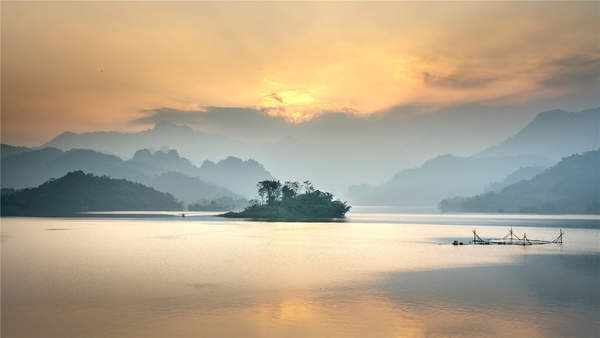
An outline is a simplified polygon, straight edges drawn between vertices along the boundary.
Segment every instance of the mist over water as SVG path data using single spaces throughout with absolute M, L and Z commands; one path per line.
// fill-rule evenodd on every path
M 448 337 L 498 337 L 517 336 L 540 337 L 593 336 L 600 328 L 600 218 L 593 216 L 496 215 L 492 214 L 465 215 L 399 214 L 388 208 L 359 208 L 343 222 L 317 223 L 289 223 L 233 221 L 213 217 L 211 213 L 193 213 L 182 219 L 175 213 L 158 213 L 151 218 L 116 215 L 87 218 L 2 218 L 2 337 L 199 337 Z M 482 237 L 502 237 L 511 225 L 517 234 L 525 232 L 530 239 L 553 239 L 561 226 L 565 232 L 564 245 L 514 246 L 454 246 L 450 244 L 454 239 L 468 241 L 474 227 Z

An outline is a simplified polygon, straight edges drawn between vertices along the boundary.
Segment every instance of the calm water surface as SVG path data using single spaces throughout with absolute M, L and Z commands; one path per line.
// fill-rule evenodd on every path
M 96 215 L 90 218 L 1 218 L 1 323 L 2 337 L 454 337 L 595 337 L 600 331 L 600 218 L 593 216 L 457 215 L 397 214 L 384 209 L 358 209 L 345 222 L 323 223 L 286 223 L 234 221 L 212 217 L 209 213 L 188 214 L 184 219 L 163 213 L 151 218 L 111 215 Z M 502 237 L 511 225 L 517 233 L 536 239 L 554 239 L 560 226 L 566 232 L 564 245 L 518 246 L 451 246 L 453 240 L 469 241 L 473 227 L 483 237 Z

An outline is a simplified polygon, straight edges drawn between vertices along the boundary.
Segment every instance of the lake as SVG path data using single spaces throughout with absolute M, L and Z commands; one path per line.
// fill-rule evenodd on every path
M 256 222 L 216 218 L 210 213 L 187 213 L 185 218 L 168 213 L 140 214 L 104 214 L 78 218 L 1 218 L 1 326 L 3 337 L 370 337 L 591 337 L 600 333 L 600 217 L 579 215 L 462 215 L 402 214 L 386 208 L 354 208 L 344 222 L 312 222 L 300 223 Z M 503 237 L 511 227 L 518 234 L 526 233 L 528 238 L 553 240 L 562 228 L 565 244 L 525 246 L 472 245 L 452 246 L 452 240 L 469 242 L 474 228 L 482 238 Z

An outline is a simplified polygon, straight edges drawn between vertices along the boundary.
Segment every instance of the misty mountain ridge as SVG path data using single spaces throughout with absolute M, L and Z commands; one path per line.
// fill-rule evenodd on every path
M 144 141 L 136 142 L 137 137 L 142 139 L 148 136 L 162 138 L 160 137 L 177 135 L 184 137 L 194 134 L 194 136 L 205 136 L 201 132 L 193 130 L 185 125 L 178 125 L 167 123 L 157 122 L 153 128 L 138 132 L 97 131 L 82 133 L 77 133 L 66 131 L 39 147 L 55 147 L 61 149 L 71 149 L 75 143 L 81 148 L 97 150 L 96 147 L 102 147 L 107 150 L 118 151 L 119 154 L 133 153 L 134 151 L 148 147 L 148 144 L 139 146 L 135 145 Z
M 527 167 L 522 167 L 518 169 L 514 172 L 509 175 L 501 181 L 496 182 L 492 182 L 489 186 L 485 188 L 485 192 L 494 191 L 498 192 L 502 190 L 506 187 L 515 183 L 523 180 L 527 180 L 532 178 L 546 169 L 548 168 L 544 166 L 531 166 Z
M 171 192 L 176 192 L 176 197 L 181 200 L 189 204 L 204 200 L 216 200 L 225 197 L 237 199 L 241 199 L 242 195 L 233 192 L 228 189 L 216 184 L 207 182 L 201 179 L 183 174 L 179 172 L 170 171 L 151 177 L 146 182 L 152 187 L 160 191 Z
M 335 162 L 348 161 L 355 162 L 346 150 L 332 145 L 317 147 L 296 137 L 288 136 L 273 140 L 251 141 L 239 141 L 226 136 L 211 134 L 198 130 L 193 129 L 188 126 L 164 121 L 159 121 L 150 129 L 138 132 L 118 132 L 110 131 L 78 133 L 64 132 L 42 146 L 67 150 L 79 148 L 90 149 L 109 154 L 115 154 L 122 158 L 135 157 L 135 152 L 141 149 L 159 149 L 163 148 L 176 149 L 183 156 L 194 161 L 202 166 L 205 161 L 230 156 L 260 159 L 260 163 L 268 163 L 270 170 L 275 170 L 282 179 L 294 179 L 298 177 L 313 177 L 309 174 L 321 173 L 326 179 L 313 179 L 323 184 L 338 184 L 338 190 L 345 189 L 348 179 L 336 181 L 340 177 L 347 177 L 349 172 L 332 171 L 329 165 L 334 157 Z M 315 171 L 305 165 L 309 161 L 322 170 Z M 252 194 L 255 186 L 242 189 L 247 194 Z M 224 184 L 229 184 L 228 180 L 220 180 Z M 358 166 L 354 165 L 347 168 Z
M 510 141 L 499 142 L 506 128 L 496 109 L 483 105 L 467 105 L 448 108 L 438 114 L 421 114 L 416 110 L 399 108 L 365 117 L 358 117 L 340 113 L 318 116 L 304 123 L 292 124 L 251 109 L 224 109 L 210 108 L 205 112 L 193 112 L 174 110 L 170 116 L 161 108 L 160 120 L 147 119 L 143 121 L 156 123 L 151 129 L 138 132 L 109 132 L 63 133 L 44 145 L 66 150 L 77 148 L 91 149 L 125 158 L 132 157 L 137 150 L 146 148 L 159 149 L 165 147 L 178 150 L 181 155 L 200 165 L 203 161 L 231 156 L 256 159 L 267 166 L 273 175 L 285 179 L 308 178 L 331 191 L 344 192 L 350 184 L 363 182 L 373 184 L 385 181 L 400 169 L 413 167 L 441 153 L 451 153 L 466 157 L 473 155 L 484 157 L 531 155 L 547 158 L 550 163 L 577 151 L 591 150 L 590 146 L 598 143 L 598 119 L 600 108 L 591 109 L 578 113 L 555 111 L 540 113 Z M 564 134 L 555 132 L 564 127 L 564 121 L 568 121 L 570 131 Z M 199 121 L 198 130 L 186 125 L 195 119 Z M 225 121 L 233 130 L 219 129 Z M 194 119 L 177 119 L 182 114 Z M 466 121 L 465 116 L 473 116 Z M 503 114 L 512 113 L 502 110 Z
M 593 150 L 600 146 L 600 107 L 579 112 L 569 112 L 562 110 L 553 110 L 540 113 L 524 128 L 513 136 L 498 144 L 481 151 L 475 155 L 480 157 L 526 155 L 541 156 L 554 160 L 576 153 Z
M 2 160 L 5 156 L 6 157 L 13 155 L 29 151 L 32 149 L 26 147 L 12 146 L 4 144 L 1 144 L 1 148 L 0 153 Z
M 498 157 L 483 158 L 477 157 L 459 157 L 451 155 L 441 155 L 424 163 L 421 167 L 402 170 L 395 175 L 391 179 L 380 185 L 372 187 L 367 185 L 349 186 L 349 197 L 351 201 L 357 204 L 375 205 L 379 204 L 388 205 L 395 205 L 415 207 L 430 207 L 436 205 L 442 199 L 449 195 L 454 196 L 458 194 L 466 195 L 479 193 L 492 182 L 503 180 L 509 174 L 517 168 L 535 165 L 542 163 L 549 164 L 545 158 L 533 158 L 528 156 Z
M 318 146 L 306 139 L 299 138 L 295 133 L 282 137 L 276 142 L 265 144 L 239 142 L 224 136 L 207 134 L 184 125 L 178 125 L 168 122 L 158 121 L 152 129 L 134 133 L 98 132 L 78 134 L 64 133 L 47 144 L 67 149 L 76 146 L 83 146 L 112 153 L 128 154 L 146 163 L 147 175 L 155 175 L 170 171 L 179 172 L 217 184 L 243 195 L 253 193 L 255 181 L 250 184 L 243 179 L 230 180 L 231 175 L 221 175 L 227 170 L 208 170 L 212 167 L 206 160 L 226 152 L 267 159 L 270 167 L 282 178 L 306 177 L 325 187 L 331 187 L 342 182 L 372 181 L 374 177 L 393 168 L 406 166 L 405 157 L 400 155 L 407 149 L 399 148 L 392 151 L 401 156 L 390 156 L 394 143 L 387 133 L 392 126 L 376 140 L 380 143 L 385 139 L 390 139 L 375 150 L 359 145 L 367 141 L 362 134 L 357 134 L 353 142 L 358 142 L 357 149 L 335 139 L 323 146 Z M 350 186 L 347 197 L 354 203 L 365 204 L 392 204 L 433 206 L 448 196 L 477 194 L 485 190 L 494 182 L 500 182 L 522 167 L 543 166 L 552 165 L 562 157 L 574 153 L 594 149 L 600 145 L 600 107 L 573 113 L 557 110 L 540 113 L 529 123 L 513 136 L 472 156 L 438 156 L 427 161 L 420 167 L 402 170 L 380 186 Z M 160 164 L 162 154 L 152 157 L 152 153 L 133 154 L 140 148 L 175 148 L 196 161 L 204 159 L 200 167 L 207 170 L 200 174 L 192 162 L 178 161 L 167 161 L 168 165 Z M 324 132 L 331 129 L 332 135 L 339 135 L 335 129 L 340 118 L 330 116 L 293 127 L 301 131 L 309 127 Z M 348 128 L 353 126 L 354 118 L 345 116 L 341 119 Z M 424 140 L 410 147 L 420 149 Z M 432 132 L 433 139 L 443 137 Z M 363 122 L 369 123 L 377 119 L 371 118 Z M 407 136 L 411 130 L 402 129 Z M 426 123 L 429 119 L 425 118 L 420 123 Z M 331 188 L 339 192 L 341 188 Z
M 182 173 L 191 176 L 197 176 L 198 168 L 187 159 L 179 156 L 179 153 L 174 149 L 154 151 L 154 152 L 148 149 L 142 149 L 135 152 L 134 156 L 129 161 L 137 166 L 147 174 L 155 175 L 169 171 Z
M 198 175 L 201 179 L 205 179 L 232 190 L 238 191 L 244 196 L 254 196 L 256 189 L 256 183 L 263 180 L 269 179 L 273 179 L 272 175 L 256 160 L 250 159 L 244 161 L 236 157 L 230 156 L 225 159 L 215 163 L 209 160 L 203 162 L 199 169 Z M 240 171 L 246 175 L 238 175 Z
M 129 160 L 124 160 L 116 156 L 85 149 L 75 149 L 64 151 L 54 148 L 33 149 L 17 151 L 12 146 L 2 145 L 2 186 L 17 189 L 36 186 L 52 178 L 60 177 L 73 170 L 82 170 L 95 174 L 127 179 L 136 182 L 142 183 L 173 194 L 177 198 L 188 203 L 225 197 L 237 198 L 254 196 L 245 194 L 250 188 L 253 192 L 257 181 L 271 178 L 270 173 L 254 160 L 243 161 L 233 157 L 217 162 L 207 162 L 205 168 L 195 166 L 188 160 L 179 156 L 176 150 L 150 152 L 146 149 L 138 151 L 134 157 Z M 217 181 L 222 182 L 232 189 L 219 185 Z
M 528 212 L 551 213 L 600 213 L 600 150 L 595 150 L 563 158 L 559 163 L 547 169 L 530 179 L 522 180 L 506 187 L 499 192 L 493 191 L 471 197 L 459 197 L 443 200 L 440 204 L 440 208 L 444 211 L 477 212 Z
M 103 131 L 82 133 L 64 132 L 40 147 L 53 147 L 64 150 L 68 150 L 76 148 L 89 149 L 110 154 L 115 154 L 123 158 L 131 157 L 137 150 L 150 148 L 161 149 L 161 148 L 176 149 L 183 152 L 187 158 L 191 155 L 196 161 L 200 158 L 206 159 L 213 158 L 222 158 L 224 154 L 243 155 L 236 151 L 241 147 L 240 143 L 219 135 L 208 134 L 191 128 L 186 125 L 182 125 L 165 122 L 156 122 L 153 128 L 137 132 L 127 132 Z
M 178 152 L 172 149 L 164 151 L 158 151 L 152 152 L 147 149 L 143 149 L 136 152 L 129 162 L 140 164 L 140 168 L 144 170 L 149 174 L 157 174 L 169 172 L 175 172 L 198 178 L 204 181 L 209 182 L 224 187 L 241 195 L 247 197 L 253 196 L 255 192 L 256 182 L 267 179 L 271 179 L 272 175 L 266 170 L 262 164 L 252 159 L 245 160 L 232 156 L 216 162 L 205 160 L 200 167 L 195 166 L 187 159 L 179 156 Z
M 503 184 L 511 184 L 510 180 L 523 176 L 536 174 L 536 170 L 552 165 L 562 157 L 600 147 L 600 108 L 574 113 L 558 110 L 547 111 L 539 114 L 528 124 L 513 136 L 498 144 L 469 157 L 461 157 L 450 155 L 441 155 L 427 161 L 420 167 L 400 171 L 389 180 L 378 186 L 359 185 L 349 187 L 349 197 L 352 202 L 363 204 L 392 204 L 408 206 L 432 206 L 448 196 L 467 195 L 474 195 L 488 189 L 496 189 L 502 186 L 493 187 L 494 183 Z M 536 168 L 517 172 L 519 168 L 531 167 Z M 518 177 L 508 177 L 512 174 Z

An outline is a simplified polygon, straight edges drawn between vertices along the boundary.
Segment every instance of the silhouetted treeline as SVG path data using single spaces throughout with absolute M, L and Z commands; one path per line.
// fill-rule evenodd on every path
M 303 183 L 288 181 L 283 184 L 279 181 L 275 180 L 265 180 L 257 183 L 258 193 L 261 200 L 252 200 L 250 206 L 240 212 L 231 212 L 221 215 L 225 217 L 240 218 L 250 218 L 280 220 L 287 220 L 313 218 L 319 219 L 344 217 L 351 207 L 346 203 L 338 200 L 334 200 L 332 194 L 315 189 L 308 180 Z
M 472 197 L 460 197 L 444 200 L 440 203 L 440 210 L 445 211 L 490 212 L 576 213 L 600 213 L 600 151 L 596 150 L 567 157 L 554 166 L 546 170 L 529 180 L 523 180 L 509 186 L 498 192 L 490 192 Z
M 68 216 L 87 211 L 122 211 L 175 210 L 182 210 L 184 206 L 170 194 L 161 192 L 140 184 L 121 179 L 113 179 L 106 176 L 101 177 L 90 174 L 86 174 L 82 171 L 74 171 L 58 179 L 52 179 L 35 188 L 29 188 L 6 194 L 3 188 L 1 204 L 1 212 L 3 216 Z

